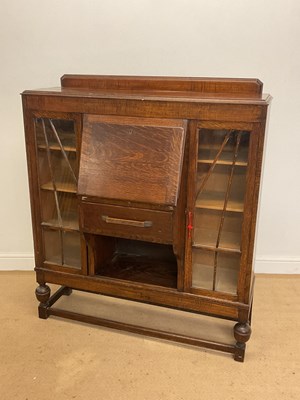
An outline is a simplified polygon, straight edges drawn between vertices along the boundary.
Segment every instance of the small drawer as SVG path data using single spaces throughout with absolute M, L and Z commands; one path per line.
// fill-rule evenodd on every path
M 148 241 L 158 243 L 163 243 L 170 244 L 173 242 L 172 227 L 172 212 L 160 211 L 119 206 L 82 202 L 80 205 L 80 229 L 85 232 L 109 236 Z

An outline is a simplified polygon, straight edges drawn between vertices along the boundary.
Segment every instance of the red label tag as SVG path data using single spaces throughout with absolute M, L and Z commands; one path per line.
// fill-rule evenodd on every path
M 191 236 L 191 232 L 193 228 L 192 221 L 192 212 L 189 211 L 188 214 L 188 223 L 187 227 L 188 231 L 188 237 L 190 240 Z

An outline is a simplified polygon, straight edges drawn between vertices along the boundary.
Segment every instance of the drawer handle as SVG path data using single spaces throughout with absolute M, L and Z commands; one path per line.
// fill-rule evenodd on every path
M 103 215 L 102 218 L 106 223 L 131 226 L 137 227 L 141 227 L 145 228 L 150 227 L 153 225 L 152 221 L 140 221 L 124 219 L 116 218 Z

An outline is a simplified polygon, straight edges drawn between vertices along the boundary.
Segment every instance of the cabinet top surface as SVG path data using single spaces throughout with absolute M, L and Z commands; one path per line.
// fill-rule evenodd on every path
M 64 75 L 61 79 L 61 87 L 31 90 L 26 90 L 21 94 L 28 95 L 70 97 L 109 99 L 162 101 L 175 102 L 227 103 L 263 105 L 269 103 L 271 99 L 270 95 L 262 93 L 263 84 L 257 79 L 210 78 L 190 78 L 168 77 L 115 76 L 77 75 Z

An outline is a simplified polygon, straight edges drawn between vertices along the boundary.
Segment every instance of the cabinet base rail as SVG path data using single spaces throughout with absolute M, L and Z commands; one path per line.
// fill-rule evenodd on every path
M 41 302 L 38 308 L 39 318 L 46 319 L 50 316 L 54 316 L 101 326 L 112 329 L 129 332 L 135 334 L 147 336 L 175 342 L 200 347 L 215 350 L 227 353 L 233 354 L 235 361 L 243 362 L 244 360 L 246 344 L 238 343 L 235 345 L 231 345 L 202 339 L 171 332 L 164 331 L 116 321 L 70 311 L 52 307 L 61 296 L 66 295 L 71 295 L 72 289 L 68 287 L 62 286 L 45 302 Z

